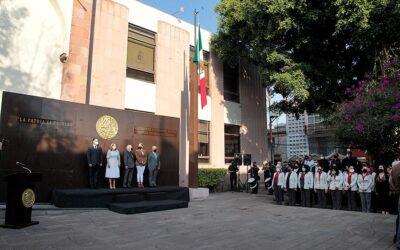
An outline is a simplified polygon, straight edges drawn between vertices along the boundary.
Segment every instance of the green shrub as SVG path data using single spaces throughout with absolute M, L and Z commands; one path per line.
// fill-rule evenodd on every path
M 227 173 L 227 170 L 222 168 L 199 168 L 198 171 L 198 179 L 199 187 L 200 187 L 208 188 L 214 191 L 217 186 L 224 178 Z

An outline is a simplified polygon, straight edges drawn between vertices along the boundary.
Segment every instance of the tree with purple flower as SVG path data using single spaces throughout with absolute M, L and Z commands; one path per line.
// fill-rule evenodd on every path
M 343 145 L 366 150 L 373 159 L 389 162 L 400 155 L 400 81 L 399 77 L 400 69 L 400 64 L 396 57 L 385 64 L 385 72 L 379 80 L 370 79 L 365 81 L 360 81 L 358 85 L 346 89 L 345 94 L 348 95 L 350 100 L 344 102 L 338 107 L 338 112 L 331 117 L 331 121 L 341 121 L 336 124 L 337 130 L 337 136 L 339 140 Z

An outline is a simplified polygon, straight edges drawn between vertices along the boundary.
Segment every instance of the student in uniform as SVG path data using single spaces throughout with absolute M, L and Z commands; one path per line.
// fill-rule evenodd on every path
M 358 188 L 360 195 L 361 202 L 362 212 L 370 212 L 371 210 L 371 194 L 372 184 L 373 182 L 372 175 L 369 174 L 368 171 L 367 167 L 363 167 L 361 174 L 359 175 L 357 180 Z
M 277 165 L 276 168 L 276 170 L 273 176 L 273 189 L 275 197 L 275 201 L 276 201 L 278 205 L 282 205 L 283 197 L 283 192 L 282 188 L 284 188 L 284 184 L 285 178 L 284 174 L 282 171 L 281 165 Z
M 341 201 L 343 182 L 343 177 L 338 168 L 334 165 L 329 172 L 328 176 L 329 190 L 332 201 L 332 209 L 338 210 L 341 209 Z
M 289 167 L 288 170 L 290 170 L 286 173 L 285 178 L 285 191 L 287 191 L 288 192 L 289 206 L 295 206 L 297 187 L 297 180 L 298 182 L 297 173 L 291 168 L 293 167 Z
M 354 166 L 350 165 L 348 173 L 346 171 L 343 177 L 344 187 L 345 193 L 346 191 L 347 200 L 348 210 L 356 211 L 356 196 L 358 189 L 357 183 L 358 175 L 355 171 Z
M 301 205 L 301 192 L 299 188 L 297 188 L 297 191 L 295 193 L 295 204 L 297 205 Z M 296 161 L 294 167 L 293 171 L 295 172 L 298 177 L 301 172 L 301 163 L 300 161 Z
M 308 165 L 303 165 L 302 170 L 299 174 L 298 179 L 298 188 L 299 188 L 301 192 L 301 196 L 302 206 L 305 207 L 311 207 L 311 199 L 310 195 L 313 188 L 313 176 Z
M 321 166 L 318 166 L 316 176 L 315 174 L 314 181 L 314 190 L 317 195 L 318 199 L 319 207 L 322 208 L 326 208 L 326 195 L 328 191 L 327 175 L 328 174 L 324 172 Z

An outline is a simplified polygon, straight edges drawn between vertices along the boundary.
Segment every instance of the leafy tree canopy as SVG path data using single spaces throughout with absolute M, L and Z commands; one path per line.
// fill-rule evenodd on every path
M 359 84 L 346 89 L 345 93 L 354 98 L 352 100 L 343 102 L 339 107 L 337 112 L 333 114 L 330 121 L 342 121 L 336 124 L 337 127 L 336 134 L 339 140 L 343 145 L 367 150 L 373 159 L 389 164 L 394 159 L 400 155 L 400 63 L 397 57 L 395 58 L 384 64 L 384 71 L 385 75 L 379 80 L 369 79 L 358 82 Z
M 217 34 L 212 38 L 212 46 L 216 51 L 219 57 L 233 66 L 237 64 L 241 59 L 245 59 L 255 64 L 258 68 L 261 77 L 271 93 L 280 93 L 285 98 L 274 107 L 286 113 L 300 113 L 305 109 L 310 112 L 316 112 L 322 114 L 328 114 L 337 108 L 338 104 L 353 96 L 344 95 L 345 89 L 363 79 L 367 72 L 372 72 L 371 77 L 377 78 L 383 74 L 383 61 L 398 52 L 400 37 L 400 1 L 396 0 L 221 0 L 215 9 L 219 14 L 219 25 Z

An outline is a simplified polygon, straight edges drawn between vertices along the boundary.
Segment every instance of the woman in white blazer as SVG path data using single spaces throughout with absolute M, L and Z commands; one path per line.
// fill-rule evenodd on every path
M 316 175 L 315 173 L 314 182 L 314 190 L 317 194 L 319 206 L 321 208 L 326 208 L 326 195 L 328 191 L 327 173 L 323 172 L 323 170 L 321 166 L 318 166 L 318 169 Z
M 301 171 L 298 176 L 298 188 L 300 189 L 301 193 L 302 206 L 305 207 L 311 207 L 311 191 L 313 188 L 313 176 L 308 165 L 304 165 L 301 170 Z
M 332 167 L 328 174 L 328 182 L 329 192 L 331 196 L 332 202 L 332 209 L 338 210 L 341 209 L 341 203 L 342 199 L 341 198 L 342 194 L 343 178 L 342 173 L 340 173 L 340 172 L 336 166 Z
M 358 175 L 355 171 L 354 166 L 350 166 L 347 173 L 347 171 L 344 172 L 343 179 L 343 185 L 347 198 L 347 202 L 348 210 L 356 211 L 356 197 L 358 189 L 357 183 Z
M 362 173 L 358 176 L 357 185 L 358 183 L 358 188 L 360 195 L 361 202 L 362 212 L 370 212 L 371 208 L 371 193 L 373 182 L 374 181 L 372 175 L 368 174 L 368 170 L 365 166 L 362 170 Z

